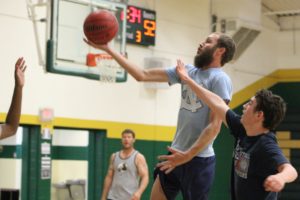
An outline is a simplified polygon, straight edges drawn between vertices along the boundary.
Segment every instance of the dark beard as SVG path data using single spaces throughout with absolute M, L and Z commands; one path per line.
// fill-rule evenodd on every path
M 203 53 L 197 54 L 194 58 L 194 63 L 195 67 L 200 68 L 202 68 L 208 66 L 213 60 L 213 54 L 217 47 L 212 47 L 211 49 L 207 49 L 202 52 Z

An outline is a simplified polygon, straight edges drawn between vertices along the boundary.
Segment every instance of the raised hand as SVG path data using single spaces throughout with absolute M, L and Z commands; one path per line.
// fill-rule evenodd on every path
M 186 71 L 184 63 L 179 59 L 177 61 L 176 71 L 178 75 L 182 81 L 186 81 L 189 77 Z
M 158 162 L 157 167 L 159 167 L 161 171 L 165 171 L 166 174 L 170 173 L 175 167 L 185 163 L 189 161 L 190 159 L 190 158 L 186 153 L 175 149 L 170 147 L 167 147 L 168 151 L 172 154 L 168 155 L 162 155 L 158 156 L 158 160 L 163 161 L 159 163 Z
M 15 82 L 16 86 L 18 86 L 23 87 L 24 85 L 25 79 L 24 74 L 27 67 L 25 64 L 25 61 L 23 57 L 22 57 L 18 58 L 18 59 L 15 64 Z

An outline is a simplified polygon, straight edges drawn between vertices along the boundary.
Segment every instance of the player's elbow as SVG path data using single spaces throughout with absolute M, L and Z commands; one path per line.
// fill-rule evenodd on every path
M 289 183 L 294 181 L 296 180 L 298 176 L 298 172 L 296 170 L 291 164 L 287 164 L 285 167 L 285 168 L 289 175 L 285 177 L 287 180 L 285 182 Z
M 216 137 L 221 130 L 221 127 L 222 121 L 218 120 L 213 120 L 215 121 L 212 121 L 210 126 L 212 127 L 210 128 L 212 133 L 213 133 Z
M 295 174 L 294 179 L 295 181 L 298 177 L 298 172 L 294 169 Z
M 145 173 L 145 174 L 142 178 L 144 181 L 145 185 L 148 185 L 149 181 L 149 175 Z
M 220 126 L 215 126 L 217 127 L 214 127 L 213 131 L 216 137 L 220 132 L 221 130 Z
M 215 137 L 219 134 L 220 130 L 221 130 L 220 125 L 213 123 L 210 125 L 210 134 L 214 136 Z
M 13 125 L 15 126 L 8 125 L 4 125 L 2 128 L 2 134 L 5 138 L 8 137 L 15 135 L 17 131 L 18 127 L 19 126 Z
M 5 126 L 6 126 L 9 131 L 15 133 L 17 130 L 19 126 L 19 119 L 17 120 L 6 120 Z
M 293 167 L 292 168 L 292 178 L 293 180 L 292 181 L 296 180 L 298 176 L 298 174 L 297 170 Z
M 137 76 L 135 77 L 136 81 L 141 82 L 145 81 L 145 78 L 142 76 Z
M 140 71 L 142 72 L 136 74 L 134 77 L 136 81 L 141 82 L 146 81 L 146 76 L 147 72 L 146 74 L 145 70 Z
M 12 135 L 16 134 L 18 127 L 13 127 L 10 131 L 11 135 Z
M 297 171 L 291 164 L 287 163 L 285 164 L 284 164 L 280 166 L 278 171 L 281 173 L 284 172 L 287 174 L 289 174 L 284 177 L 286 178 L 285 182 L 290 183 L 288 182 L 292 182 L 297 179 L 298 175 L 298 172 Z
M 148 70 L 143 70 L 135 76 L 135 79 L 139 82 L 145 82 L 154 81 L 155 77 L 156 79 L 155 75 Z
M 18 129 L 19 125 L 19 124 L 16 125 L 12 126 L 11 125 L 10 131 L 11 135 L 17 134 L 16 133 Z

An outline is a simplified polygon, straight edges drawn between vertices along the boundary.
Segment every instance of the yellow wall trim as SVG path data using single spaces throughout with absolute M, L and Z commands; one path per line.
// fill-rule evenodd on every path
M 107 130 L 107 137 L 112 138 L 119 138 L 122 131 L 127 128 L 133 129 L 136 133 L 137 139 L 157 141 L 172 141 L 177 127 L 171 126 L 151 125 L 130 123 L 116 122 L 103 121 L 93 120 L 86 120 L 70 118 L 66 118 L 56 117 L 53 123 L 53 127 L 79 128 L 80 129 L 90 129 Z M 300 82 L 300 70 L 296 69 L 286 69 L 282 70 L 277 70 L 265 77 L 248 86 L 242 90 L 238 92 L 233 95 L 233 99 L 230 104 L 230 108 L 235 108 L 239 106 L 253 96 L 257 90 L 264 88 L 268 88 L 280 82 Z M 23 124 L 37 125 L 41 125 L 38 116 L 32 115 L 25 115 L 25 114 L 21 116 L 20 123 Z M 5 121 L 6 113 L 0 113 L 0 121 Z
M 290 131 L 277 131 L 276 136 L 277 139 L 280 140 L 289 140 L 291 138 L 290 133 Z
M 230 105 L 231 108 L 235 108 L 239 106 L 243 103 L 245 102 L 253 96 L 259 89 L 268 88 L 269 88 L 277 83 L 282 82 L 300 82 L 300 70 L 298 69 L 280 69 L 282 70 L 277 70 L 270 74 L 265 77 L 264 77 L 234 94 L 231 102 Z
M 136 133 L 136 139 L 149 140 L 172 141 L 177 127 L 171 126 L 164 126 L 158 125 L 160 126 L 142 124 L 130 123 L 116 122 L 93 120 L 85 120 L 81 119 L 69 118 L 56 117 L 54 120 L 52 125 L 55 127 L 76 128 L 81 129 L 90 129 L 107 130 L 107 137 L 112 138 L 120 138 L 121 132 L 125 129 L 129 128 L 134 130 Z M 32 115 L 22 115 L 20 121 L 21 124 L 42 125 L 40 121 L 38 116 Z M 0 121 L 4 121 L 6 117 L 6 113 L 0 113 Z

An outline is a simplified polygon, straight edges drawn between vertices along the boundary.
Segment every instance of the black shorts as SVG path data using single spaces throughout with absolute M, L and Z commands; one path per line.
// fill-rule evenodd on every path
M 215 156 L 210 157 L 196 157 L 187 163 L 179 166 L 174 169 L 171 173 L 167 174 L 157 168 L 155 169 L 154 174 L 154 180 L 159 175 L 161 186 L 167 199 L 168 200 L 175 200 L 180 190 L 184 200 L 207 200 L 208 198 L 209 191 L 212 185 L 214 177 L 215 171 Z

